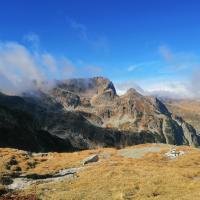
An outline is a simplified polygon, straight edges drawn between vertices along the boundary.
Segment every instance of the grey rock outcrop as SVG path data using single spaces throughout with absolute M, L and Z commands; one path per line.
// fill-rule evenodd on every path
M 86 158 L 82 161 L 82 164 L 85 165 L 90 163 L 97 162 L 99 160 L 99 156 L 96 154 L 94 155 L 92 155 Z

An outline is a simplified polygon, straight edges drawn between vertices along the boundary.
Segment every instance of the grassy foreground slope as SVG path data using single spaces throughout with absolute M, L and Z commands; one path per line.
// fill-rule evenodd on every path
M 66 179 L 59 181 L 44 183 L 43 182 L 32 185 L 26 189 L 13 192 L 21 196 L 35 193 L 38 199 L 70 200 L 95 199 L 101 200 L 113 199 L 120 200 L 125 199 L 144 200 L 148 199 L 165 200 L 171 199 L 176 200 L 200 200 L 200 151 L 194 148 L 183 146 L 177 147 L 177 150 L 183 150 L 185 154 L 173 160 L 166 157 L 165 154 L 172 147 L 168 145 L 150 144 L 145 144 L 127 148 L 126 151 L 108 148 L 84 151 L 72 153 L 51 153 L 42 157 L 38 154 L 31 157 L 24 158 L 24 152 L 11 149 L 0 149 L 0 173 L 6 175 L 14 173 L 17 166 L 21 168 L 20 174 L 29 174 L 33 173 L 40 174 L 52 174 L 61 169 L 82 166 L 80 161 L 90 155 L 98 154 L 100 158 L 98 162 L 93 163 L 83 166 L 84 170 L 80 172 L 72 179 Z M 7 170 L 7 164 L 14 155 L 18 163 Z M 137 149 L 137 155 L 134 155 L 133 149 Z M 151 152 L 152 148 L 157 148 L 156 152 Z M 30 163 L 35 163 L 34 167 L 30 167 Z M 147 151 L 148 147 L 150 151 Z

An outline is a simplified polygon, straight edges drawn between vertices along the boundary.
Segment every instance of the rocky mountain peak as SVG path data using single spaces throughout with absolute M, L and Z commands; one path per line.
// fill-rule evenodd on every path
M 0 118 L 6 121 L 0 125 L 0 141 L 4 141 L 2 144 L 7 142 L 7 136 L 15 138 L 15 132 L 23 134 L 29 132 L 33 135 L 26 139 L 31 141 L 36 133 L 42 145 L 44 141 L 40 137 L 40 133 L 45 134 L 45 138 L 48 138 L 49 143 L 55 140 L 55 146 L 50 148 L 54 148 L 58 144 L 62 144 L 62 148 L 66 148 L 66 140 L 71 149 L 85 149 L 95 147 L 96 145 L 109 146 L 121 146 L 149 142 L 159 142 L 179 145 L 183 144 L 199 146 L 200 142 L 199 136 L 196 133 L 195 129 L 184 121 L 179 119 L 169 112 L 164 103 L 157 98 L 145 96 L 137 92 L 135 89 L 131 88 L 122 96 L 117 95 L 114 85 L 109 79 L 102 77 L 96 77 L 85 79 L 72 79 L 58 82 L 56 86 L 48 93 L 37 95 L 37 98 L 32 96 L 28 97 L 8 97 L 0 94 Z M 16 141 L 14 139 L 9 145 L 14 146 Z M 23 123 L 17 124 L 20 119 L 24 119 Z M 22 126 L 19 124 L 26 124 L 26 126 Z M 27 113 L 30 118 L 26 117 Z M 20 142 L 20 146 L 24 146 Z
M 131 97 L 129 98 L 134 97 L 132 98 L 136 97 L 141 98 L 143 97 L 143 95 L 139 93 L 136 89 L 132 88 L 128 89 L 127 92 L 122 96 Z
M 98 92 L 98 94 L 102 94 L 109 90 L 110 91 L 114 94 L 112 95 L 116 95 L 116 93 L 117 95 L 116 90 L 113 84 L 109 79 L 102 77 L 96 77 L 94 78 L 97 84 L 98 90 L 97 94 Z
M 139 93 L 135 88 L 131 88 L 129 89 L 128 89 L 126 93 L 129 94 L 139 94 Z

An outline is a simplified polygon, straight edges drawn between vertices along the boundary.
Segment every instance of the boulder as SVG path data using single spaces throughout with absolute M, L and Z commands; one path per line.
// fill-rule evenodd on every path
M 94 162 L 97 162 L 99 160 L 99 156 L 96 154 L 94 155 L 92 155 L 84 159 L 82 162 L 83 165 Z
M 171 149 L 170 151 L 165 154 L 168 158 L 173 159 L 174 159 L 180 156 L 185 154 L 185 152 L 183 151 L 178 151 L 175 149 Z

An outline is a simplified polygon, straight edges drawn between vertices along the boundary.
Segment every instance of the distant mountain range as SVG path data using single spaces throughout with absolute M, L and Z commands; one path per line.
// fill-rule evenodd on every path
M 9 96 L 4 94 L 0 94 L 0 147 L 10 147 L 32 151 L 40 152 L 51 151 L 70 151 L 101 147 L 120 147 L 142 143 L 166 143 L 178 145 L 183 145 L 199 146 L 200 142 L 199 136 L 194 128 L 175 113 L 169 112 L 166 106 L 158 98 L 147 96 L 143 96 L 134 89 L 129 89 L 123 96 L 118 96 L 112 82 L 106 78 L 100 77 L 85 79 L 74 79 L 63 81 L 59 81 L 52 89 L 47 92 L 43 92 L 39 90 L 31 91 L 19 96 Z

